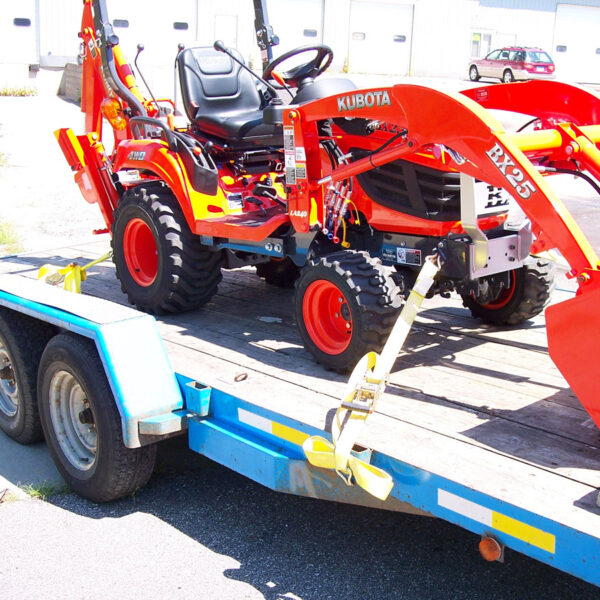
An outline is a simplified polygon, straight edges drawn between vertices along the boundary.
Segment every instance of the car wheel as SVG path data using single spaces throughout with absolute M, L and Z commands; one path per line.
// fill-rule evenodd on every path
M 480 77 L 477 67 L 474 65 L 472 65 L 469 70 L 469 77 L 471 81 L 479 81 Z
M 504 71 L 502 81 L 505 83 L 510 83 L 515 81 L 514 75 L 510 69 L 508 69 Z

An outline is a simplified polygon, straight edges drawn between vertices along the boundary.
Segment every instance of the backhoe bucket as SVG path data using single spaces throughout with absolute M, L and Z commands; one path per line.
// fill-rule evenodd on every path
M 597 371 L 600 354 L 600 286 L 567 301 L 548 307 L 545 315 L 550 356 L 595 423 L 600 429 L 600 385 Z

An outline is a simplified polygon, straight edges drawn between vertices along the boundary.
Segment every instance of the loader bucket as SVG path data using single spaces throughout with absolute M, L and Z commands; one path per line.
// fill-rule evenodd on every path
M 600 388 L 597 371 L 597 360 L 600 355 L 600 286 L 568 300 L 546 308 L 546 322 L 549 352 L 553 361 L 569 384 L 576 395 L 595 423 L 600 429 Z

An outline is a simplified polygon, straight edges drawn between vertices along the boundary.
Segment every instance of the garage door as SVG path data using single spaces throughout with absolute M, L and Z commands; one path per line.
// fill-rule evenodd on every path
M 413 15 L 413 5 L 378 2 L 362 2 L 358 0 L 351 0 L 350 15 L 349 66 L 350 72 L 407 75 L 410 68 L 410 61 Z
M 197 39 L 196 0 L 178 0 L 174 2 L 160 4 L 160 10 L 148 10 L 148 2 L 144 0 L 108 0 L 107 5 L 108 12 L 126 58 L 132 65 L 137 51 L 137 44 L 142 43 L 145 48 L 138 61 L 140 68 L 156 97 L 173 97 L 174 63 L 179 42 L 189 47 Z
M 11 64 L 34 64 L 38 62 L 36 48 L 35 5 L 34 0 L 23 0 L 18 3 L 8 3 L 2 6 L 2 15 L 0 19 L 0 38 L 2 42 L 0 49 L 0 64 L 4 65 Z
M 597 33 L 600 29 L 600 7 L 559 4 L 557 8 L 554 36 L 554 46 L 551 53 L 556 64 L 557 78 L 569 81 L 592 83 L 600 83 L 600 38 Z
M 273 55 L 276 57 L 291 49 L 301 46 L 323 43 L 323 0 L 269 0 L 267 6 L 269 21 L 280 40 L 280 44 L 273 48 Z
M 78 34 L 80 30 L 82 14 L 82 6 L 80 2 L 74 6 L 72 0 L 47 0 L 39 3 L 40 34 L 39 47 L 40 55 L 39 59 L 42 66 L 49 67 L 62 67 L 69 62 L 74 62 L 79 51 L 80 41 Z

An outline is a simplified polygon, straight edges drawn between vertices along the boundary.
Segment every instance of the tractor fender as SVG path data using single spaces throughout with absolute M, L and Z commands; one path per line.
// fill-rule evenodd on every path
M 178 153 L 171 151 L 164 141 L 143 139 L 141 140 L 128 140 L 119 144 L 113 165 L 114 173 L 124 170 L 138 170 L 152 173 L 165 182 L 176 197 L 191 231 L 195 231 L 195 221 L 206 217 L 208 213 L 212 216 L 220 216 L 224 214 L 223 209 L 226 199 L 221 189 L 217 187 L 216 194 L 212 195 L 199 192 L 195 190 L 184 164 Z

